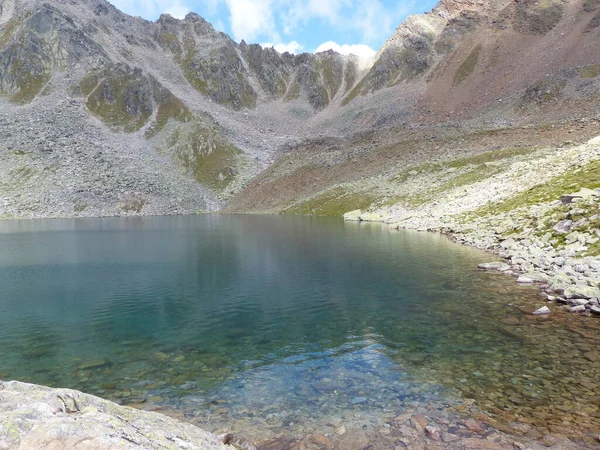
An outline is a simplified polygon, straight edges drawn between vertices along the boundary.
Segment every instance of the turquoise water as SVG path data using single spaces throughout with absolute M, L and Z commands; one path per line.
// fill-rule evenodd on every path
M 339 219 L 208 215 L 204 216 L 2 222 L 0 228 L 0 377 L 78 389 L 124 403 L 175 408 L 213 429 L 228 423 L 240 428 L 261 426 L 303 431 L 351 411 L 368 418 L 384 412 L 398 413 L 411 404 L 429 404 L 442 408 L 471 399 L 500 415 L 526 414 L 525 405 L 532 401 L 547 413 L 546 422 L 553 418 L 554 406 L 592 408 L 595 400 L 587 388 L 563 380 L 576 366 L 580 379 L 598 380 L 598 367 L 581 356 L 596 344 L 592 337 L 581 345 L 581 337 L 560 323 L 560 312 L 554 320 L 533 320 L 525 313 L 544 304 L 535 287 L 517 287 L 511 277 L 478 271 L 475 264 L 490 260 L 490 255 L 454 244 L 439 235 L 408 232 L 390 232 L 380 225 L 345 223 Z M 565 344 L 572 341 L 575 352 L 564 352 Z M 598 409 L 588 412 L 596 425 Z M 584 331 L 589 323 L 574 324 Z

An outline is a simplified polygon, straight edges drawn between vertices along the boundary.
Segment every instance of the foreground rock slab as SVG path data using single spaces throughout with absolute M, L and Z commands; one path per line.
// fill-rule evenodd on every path
M 56 389 L 14 381 L 0 382 L 0 449 L 84 449 L 88 450 L 121 449 L 172 449 L 231 450 L 235 448 L 222 443 L 217 436 L 204 431 L 193 425 L 182 422 L 158 413 L 143 411 L 118 405 L 94 396 L 67 389 Z

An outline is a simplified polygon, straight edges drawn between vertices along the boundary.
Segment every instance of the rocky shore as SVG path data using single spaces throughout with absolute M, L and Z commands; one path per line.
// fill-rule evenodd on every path
M 134 409 L 116 404 L 91 395 L 68 389 L 56 389 L 14 381 L 0 381 L 0 449 L 14 450 L 49 449 L 152 449 L 233 450 L 237 447 L 223 444 L 220 438 L 193 425 L 179 421 L 162 414 Z
M 388 223 L 390 229 L 409 229 L 444 233 L 459 243 L 472 246 L 497 254 L 504 261 L 481 265 L 481 269 L 499 271 L 515 277 L 519 284 L 539 283 L 545 297 L 574 313 L 600 316 L 600 188 L 582 187 L 598 185 L 600 137 L 583 144 L 566 149 L 543 151 L 538 155 L 524 160 L 507 161 L 505 170 L 488 178 L 479 179 L 469 185 L 461 185 L 440 194 L 431 201 L 411 206 L 402 204 L 365 211 L 355 210 L 344 215 L 344 220 Z M 415 179 L 420 178 L 415 171 Z
M 559 436 L 538 436 L 532 426 L 521 424 L 518 430 L 496 423 L 470 402 L 451 409 L 431 406 L 410 408 L 373 427 L 357 427 L 350 424 L 337 423 L 332 434 L 312 434 L 302 437 L 282 436 L 252 444 L 232 434 L 214 435 L 195 426 L 167 415 L 118 405 L 109 401 L 74 390 L 53 388 L 14 381 L 0 381 L 0 449 L 12 450 L 51 449 L 84 449 L 88 450 L 123 449 L 269 450 L 357 450 L 366 448 L 381 450 L 394 448 L 467 450 L 472 449 L 503 450 L 525 449 L 538 450 L 550 447 L 556 449 L 573 449 L 573 442 Z M 179 418 L 177 411 L 162 411 Z

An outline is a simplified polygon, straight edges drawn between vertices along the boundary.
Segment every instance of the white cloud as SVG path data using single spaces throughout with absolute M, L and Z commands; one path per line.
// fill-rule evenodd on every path
M 344 19 L 343 9 L 352 7 L 353 0 L 293 0 L 295 1 L 285 2 L 285 12 L 280 18 L 283 24 L 284 33 L 289 35 L 293 33 L 297 27 L 307 22 L 312 19 L 319 19 L 334 26 Z
M 321 22 L 320 26 L 327 25 L 336 29 L 351 33 L 360 33 L 360 38 L 365 42 L 369 42 L 387 38 L 399 23 L 400 19 L 416 0 L 405 0 L 400 2 L 393 8 L 388 8 L 379 0 L 209 0 L 213 2 L 223 1 L 229 10 L 232 33 L 235 40 L 239 41 L 243 39 L 251 42 L 264 35 L 274 42 L 281 42 L 278 30 L 289 36 L 295 35 L 312 21 L 316 20 Z
M 376 51 L 367 45 L 363 44 L 357 44 L 353 45 L 345 44 L 341 45 L 337 43 L 332 41 L 327 42 L 322 44 L 315 50 L 315 53 L 323 52 L 329 50 L 333 50 L 340 54 L 347 55 L 352 54 L 358 56 L 362 58 L 369 58 L 373 57 L 376 53 Z
M 264 48 L 269 48 L 273 47 L 277 52 L 282 53 L 288 52 L 294 54 L 299 54 L 305 46 L 294 40 L 287 43 L 277 43 L 279 44 L 268 43 L 260 44 Z
M 168 15 L 169 14 L 174 17 L 179 19 L 183 19 L 190 11 L 190 9 L 184 5 L 177 1 L 171 3 L 170 8 L 165 11 Z
M 401 0 L 392 5 L 385 4 L 383 0 L 202 0 L 202 12 L 208 20 L 214 23 L 218 30 L 231 30 L 232 37 L 237 41 L 245 40 L 249 43 L 264 41 L 272 42 L 278 50 L 296 53 L 304 49 L 297 41 L 301 35 L 314 30 L 317 35 L 321 35 L 330 30 L 338 36 L 343 33 L 350 39 L 368 44 L 377 45 L 389 36 L 409 10 L 417 4 L 417 0 Z M 112 0 L 117 7 L 130 14 L 137 15 L 147 18 L 157 18 L 160 14 L 165 12 L 179 18 L 184 17 L 186 13 L 198 6 L 198 0 Z M 348 52 L 363 55 L 371 53 L 367 46 L 354 48 Z M 224 6 L 229 12 L 228 23 L 223 24 L 219 15 Z M 345 52 L 346 46 L 342 45 L 337 51 Z M 288 36 L 285 44 L 282 35 Z
M 275 28 L 271 4 L 271 0 L 225 0 L 227 6 L 230 12 L 230 21 L 234 39 L 238 41 L 244 39 L 248 41 L 253 41 L 261 35 L 267 35 L 276 41 L 280 40 Z
M 174 17 L 181 19 L 191 10 L 185 3 L 180 0 L 171 1 L 169 0 L 111 0 L 112 4 L 125 13 L 146 18 L 156 18 L 163 13 L 167 13 Z

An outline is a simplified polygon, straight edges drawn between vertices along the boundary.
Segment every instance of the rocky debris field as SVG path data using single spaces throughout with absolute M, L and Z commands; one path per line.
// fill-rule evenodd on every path
M 52 97 L 40 99 L 35 105 L 16 107 L 1 99 L 0 125 L 3 137 L 0 143 L 0 156 L 2 163 L 0 170 L 0 217 L 4 218 L 96 217 L 126 215 L 182 214 L 214 210 L 219 204 L 212 194 L 184 173 L 169 156 L 160 154 L 148 143 L 131 135 L 115 135 L 86 114 L 80 100 Z

